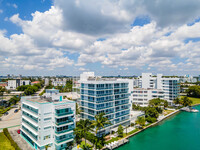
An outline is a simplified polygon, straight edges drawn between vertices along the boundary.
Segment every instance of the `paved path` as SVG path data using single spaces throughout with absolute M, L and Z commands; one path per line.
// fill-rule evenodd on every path
M 19 126 L 21 122 L 21 110 L 20 110 L 16 113 L 14 113 L 14 110 L 18 108 L 13 108 L 7 112 L 9 113 L 8 115 L 4 115 L 1 117 L 0 126 L 0 132 L 1 132 L 3 128 L 11 128 L 17 126 Z

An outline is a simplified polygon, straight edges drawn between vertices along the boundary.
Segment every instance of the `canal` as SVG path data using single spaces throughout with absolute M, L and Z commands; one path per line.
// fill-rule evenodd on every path
M 200 150 L 200 112 L 198 113 L 181 112 L 161 122 L 156 126 L 149 128 L 146 130 L 130 138 L 129 139 L 129 143 L 126 144 L 116 149 L 119 150 Z M 195 108 L 199 110 L 200 110 L 200 106 L 196 106 Z

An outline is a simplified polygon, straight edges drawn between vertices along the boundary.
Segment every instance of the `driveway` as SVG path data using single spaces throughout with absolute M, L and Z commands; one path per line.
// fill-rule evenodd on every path
M 9 132 L 12 138 L 17 144 L 20 148 L 22 150 L 35 150 L 20 136 L 21 135 L 17 133 L 17 131 L 19 128 L 20 127 L 17 127 L 9 129 Z

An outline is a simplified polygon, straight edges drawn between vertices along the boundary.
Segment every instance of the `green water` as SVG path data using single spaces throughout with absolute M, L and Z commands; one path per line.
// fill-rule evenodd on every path
M 164 121 L 163 121 L 158 125 L 154 127 L 148 129 L 130 138 L 128 143 L 118 148 L 117 150 L 200 150 L 200 112 L 198 113 L 197 113 L 182 112 L 178 114 Z M 196 106 L 195 108 L 199 110 L 200 110 L 200 106 Z

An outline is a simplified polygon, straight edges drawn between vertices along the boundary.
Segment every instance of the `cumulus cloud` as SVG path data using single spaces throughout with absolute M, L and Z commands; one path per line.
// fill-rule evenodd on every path
M 131 29 L 128 33 L 118 34 L 106 40 L 102 41 L 97 41 L 92 45 L 85 49 L 81 54 L 78 62 L 81 64 L 85 64 L 89 63 L 100 62 L 104 65 L 106 65 L 114 67 L 118 66 L 131 67 L 142 67 L 149 66 L 149 68 L 156 68 L 159 70 L 176 70 L 181 69 L 186 66 L 175 64 L 178 62 L 174 62 L 174 60 L 181 57 L 187 60 L 186 62 L 182 62 L 188 66 L 188 64 L 194 64 L 190 66 L 194 67 L 200 63 L 198 58 L 200 57 L 199 52 L 199 42 L 193 42 L 185 43 L 185 39 L 190 38 L 195 38 L 200 37 L 199 33 L 195 34 L 195 30 L 197 33 L 200 23 L 198 22 L 191 26 L 183 25 L 172 31 L 168 28 L 159 29 L 155 22 L 151 22 L 151 23 L 141 27 L 136 26 Z M 167 36 L 165 35 L 170 32 L 172 33 Z
M 130 67 L 142 69 L 141 68 L 164 70 L 170 69 L 172 71 L 185 68 L 192 69 L 193 67 L 200 66 L 199 57 L 199 42 L 185 42 L 186 39 L 200 38 L 200 34 L 199 29 L 200 23 L 196 22 L 189 26 L 187 24 L 199 17 L 200 12 L 200 0 L 169 0 L 165 1 L 157 0 L 142 0 L 138 1 L 134 0 L 103 0 L 99 1 L 93 0 L 54 0 L 54 5 L 48 10 L 44 12 L 37 11 L 32 14 L 32 20 L 24 20 L 20 18 L 20 14 L 16 14 L 9 18 L 4 18 L 21 27 L 23 33 L 19 34 L 14 34 L 7 38 L 5 29 L 0 31 L 0 51 L 1 55 L 0 58 L 1 68 L 9 67 L 14 68 L 18 68 L 26 70 L 43 69 L 53 70 L 71 65 L 80 66 L 79 71 L 87 70 L 85 65 L 99 62 L 103 66 L 108 66 L 114 68 L 125 68 L 122 70 L 128 70 Z M 136 17 L 145 15 L 151 17 L 151 22 L 143 26 L 131 26 Z M 78 60 L 70 58 L 67 54 L 78 54 Z M 103 37 L 106 40 L 96 40 Z

